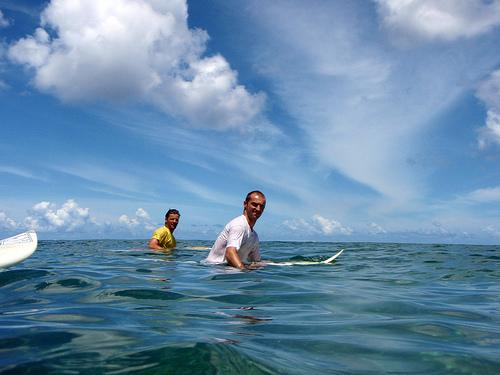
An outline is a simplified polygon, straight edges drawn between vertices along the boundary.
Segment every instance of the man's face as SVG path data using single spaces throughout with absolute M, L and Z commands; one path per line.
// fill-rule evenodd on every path
M 244 204 L 244 208 L 246 215 L 250 220 L 255 221 L 261 216 L 265 208 L 266 202 L 265 197 L 260 194 L 254 193 L 250 197 Z
M 180 215 L 176 214 L 169 214 L 166 220 L 165 221 L 165 226 L 172 232 L 174 231 L 178 224 Z

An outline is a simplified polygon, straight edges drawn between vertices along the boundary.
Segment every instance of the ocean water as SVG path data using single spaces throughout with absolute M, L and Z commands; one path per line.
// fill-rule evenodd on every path
M 211 243 L 204 241 L 179 241 L 179 247 L 174 253 L 155 253 L 146 249 L 144 241 L 41 241 L 37 250 L 29 259 L 0 273 L 0 374 L 387 374 L 500 374 L 500 246 L 436 245 L 361 243 L 265 242 L 261 243 L 263 258 L 277 261 L 325 259 L 341 248 L 346 249 L 333 265 L 269 266 L 254 271 L 239 271 L 223 266 L 209 266 L 201 263 Z

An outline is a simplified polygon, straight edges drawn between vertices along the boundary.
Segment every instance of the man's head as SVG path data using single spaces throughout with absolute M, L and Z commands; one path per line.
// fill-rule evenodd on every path
M 263 212 L 265 208 L 266 203 L 266 199 L 263 193 L 259 191 L 252 191 L 247 194 L 244 203 L 244 213 L 251 227 L 252 227 Z
M 177 226 L 179 221 L 180 215 L 179 211 L 176 209 L 169 209 L 165 215 L 165 226 L 173 233 Z

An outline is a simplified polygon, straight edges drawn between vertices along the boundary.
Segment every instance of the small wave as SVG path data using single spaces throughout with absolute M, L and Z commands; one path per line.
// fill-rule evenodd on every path
M 90 288 L 96 288 L 100 286 L 100 282 L 84 278 L 76 278 L 72 278 L 62 279 L 55 282 L 50 282 L 44 281 L 40 283 L 35 286 L 35 290 L 40 290 L 38 291 L 49 289 L 52 291 L 59 289 L 63 291 L 68 288 L 73 289 L 79 289 L 86 290 Z
M 113 293 L 113 295 L 121 297 L 128 297 L 138 299 L 166 300 L 174 300 L 179 299 L 184 297 L 184 295 L 178 293 L 153 289 L 127 289 L 119 291 Z
M 41 270 L 28 270 L 22 269 L 24 270 L 16 270 L 8 271 L 0 273 L 0 287 L 19 281 L 33 279 L 45 276 L 51 274 L 47 271 Z

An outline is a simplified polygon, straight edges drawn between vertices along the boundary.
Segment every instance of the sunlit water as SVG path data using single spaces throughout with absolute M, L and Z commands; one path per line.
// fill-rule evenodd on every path
M 263 242 L 263 258 L 275 260 L 324 260 L 342 247 L 346 249 L 334 265 L 269 266 L 258 270 L 242 272 L 222 266 L 208 266 L 200 263 L 209 251 L 198 249 L 211 243 L 202 241 L 180 241 L 178 250 L 171 254 L 154 253 L 146 249 L 143 241 L 41 241 L 34 255 L 22 263 L 0 273 L 0 372 L 26 374 L 115 374 L 128 373 L 151 374 L 369 374 L 392 373 L 429 374 L 500 374 L 500 246 L 306 243 Z

